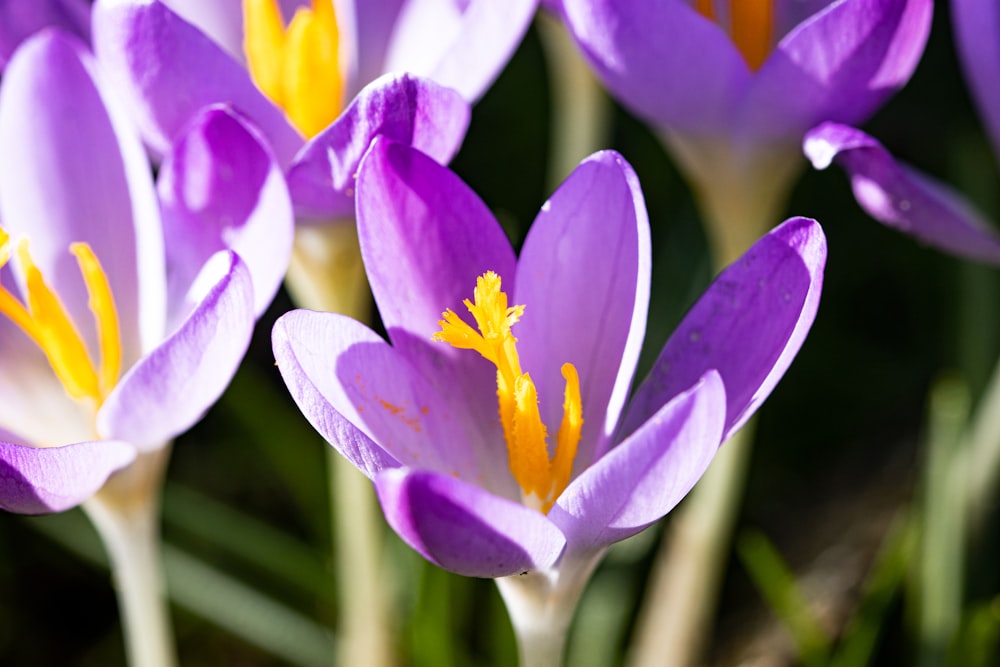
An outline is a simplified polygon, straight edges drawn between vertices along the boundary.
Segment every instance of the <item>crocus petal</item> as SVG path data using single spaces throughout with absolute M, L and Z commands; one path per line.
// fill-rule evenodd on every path
M 89 308 L 86 287 L 69 246 L 75 242 L 87 242 L 100 261 L 113 292 L 118 314 L 126 363 L 131 363 L 156 340 L 162 339 L 165 295 L 162 238 L 159 216 L 148 162 L 137 137 L 110 95 L 103 94 L 93 60 L 82 43 L 67 33 L 54 30 L 40 33 L 22 45 L 6 69 L 0 97 L 0 215 L 11 236 L 28 235 L 31 255 L 95 351 L 95 333 Z
M 157 0 L 97 0 L 93 14 L 94 45 L 98 58 L 121 94 L 125 97 L 145 140 L 152 151 L 161 156 L 166 154 L 183 127 L 203 106 L 228 103 L 251 119 L 267 137 L 280 164 L 285 168 L 302 144 L 302 139 L 286 120 L 283 113 L 254 86 L 246 69 L 214 42 Z
M 142 450 L 158 448 L 195 423 L 220 396 L 234 374 L 249 344 L 253 326 L 253 294 L 250 274 L 237 255 L 229 250 L 213 256 L 191 289 L 204 295 L 179 329 L 128 371 L 105 401 L 97 416 L 98 431 L 105 437 L 126 440 Z
M 749 69 L 727 34 L 716 25 L 679 0 L 562 0 L 565 21 L 597 75 L 619 101 L 654 125 L 683 131 L 715 133 L 727 124 L 731 112 L 750 79 Z
M 321 219 L 353 217 L 355 210 L 354 196 L 355 181 L 360 161 L 375 136 L 380 135 L 411 145 L 442 163 L 448 163 L 461 144 L 469 122 L 469 105 L 454 91 L 409 75 L 387 75 L 367 85 L 335 122 L 306 145 L 289 170 L 288 181 L 298 215 Z
M 852 127 L 830 123 L 825 123 L 806 134 L 804 151 L 816 168 L 821 169 L 835 162 L 846 170 L 851 180 L 853 191 L 860 205 L 876 220 L 947 252 L 971 259 L 994 263 L 1000 262 L 1000 239 L 983 218 L 956 192 L 922 174 L 897 163 L 888 151 L 874 138 Z
M 480 461 L 495 459 L 497 468 L 506 468 L 504 451 L 495 444 L 503 441 L 497 414 L 495 368 L 476 353 L 431 340 L 443 311 L 449 308 L 464 317 L 469 317 L 462 300 L 471 298 L 477 277 L 491 269 L 500 275 L 509 294 L 515 290 L 515 257 L 507 237 L 484 203 L 455 174 L 422 153 L 405 145 L 378 137 L 363 160 L 359 171 L 357 200 L 358 228 L 362 255 L 379 311 L 394 347 L 401 351 L 442 396 L 449 397 L 466 408 L 453 410 L 467 420 L 467 432 L 481 434 L 471 439 Z
M 377 493 L 387 520 L 404 541 L 434 564 L 461 575 L 493 578 L 548 568 L 556 562 L 565 545 L 565 537 L 544 515 L 517 502 L 495 496 L 478 487 L 441 474 L 403 469 L 382 472 L 375 479 Z
M 909 80 L 921 56 L 929 34 L 933 11 L 933 0 L 853 0 L 833 3 L 783 38 L 758 72 L 745 99 L 744 132 L 760 143 L 790 139 L 796 143 L 808 129 L 825 120 L 849 123 L 860 123 Z
M 202 0 L 160 0 L 171 10 L 215 42 L 237 61 L 244 62 L 245 58 L 243 42 L 243 2 L 236 0 L 206 2 Z
M 184 131 L 163 163 L 157 184 L 162 206 L 172 303 L 179 303 L 203 265 L 216 252 L 227 248 L 237 251 L 252 276 L 255 314 L 259 316 L 270 303 L 282 281 L 291 253 L 294 223 L 290 197 L 281 171 L 259 134 L 230 109 L 223 107 L 210 107 L 201 112 Z
M 358 1 L 343 3 L 345 23 L 353 28 L 352 33 L 355 37 L 353 44 L 349 44 L 354 71 L 349 73 L 349 78 L 359 82 L 352 90 L 374 80 L 387 71 L 385 64 L 386 53 L 401 9 L 407 0 L 366 0 L 359 2 Z M 338 21 L 342 17 L 341 6 L 338 6 Z
M 112 473 L 126 466 L 134 460 L 137 451 L 127 443 L 105 440 L 48 448 L 34 448 L 0 440 L 0 508 L 16 513 L 33 514 L 60 512 L 78 505 L 98 491 Z
M 562 418 L 564 384 L 560 370 L 563 363 L 573 363 L 581 380 L 584 426 L 576 460 L 578 471 L 599 455 L 615 429 L 630 388 L 645 331 L 651 269 L 649 224 L 641 189 L 635 173 L 620 155 L 610 151 L 595 154 L 580 164 L 544 206 L 531 227 L 519 258 L 514 304 L 525 304 L 525 312 L 515 329 L 522 366 L 536 382 L 543 421 L 555 432 Z
M 273 335 L 275 352 L 279 367 L 289 386 L 309 385 L 305 393 L 300 389 L 293 394 L 303 410 L 315 412 L 309 417 L 321 424 L 329 408 L 365 434 L 364 440 L 353 436 L 342 442 L 331 438 L 331 444 L 351 460 L 360 458 L 368 472 L 374 472 L 367 462 L 384 458 L 380 452 L 358 451 L 355 442 L 367 450 L 374 441 L 401 465 L 436 471 L 471 481 L 481 481 L 494 471 L 487 468 L 481 472 L 459 419 L 451 413 L 450 407 L 400 353 L 367 327 L 342 315 L 302 310 L 286 314 L 276 323 Z M 317 392 L 330 407 L 319 407 L 318 415 L 309 399 Z
M 4 69 L 12 53 L 21 42 L 36 32 L 48 26 L 61 28 L 76 35 L 87 42 L 90 38 L 89 3 L 84 0 L 36 0 L 26 1 L 9 0 L 0 4 L 0 73 Z
M 574 551 L 598 549 L 636 534 L 671 511 L 702 476 L 715 456 L 722 437 L 726 411 L 726 392 L 718 373 L 709 370 L 694 387 L 677 395 L 636 431 L 573 481 L 558 499 L 549 516 L 563 532 Z
M 649 375 L 637 391 L 627 410 L 621 434 L 630 434 L 650 418 L 673 396 L 690 386 L 709 369 L 717 369 L 725 386 L 727 397 L 725 438 L 743 424 L 770 393 L 798 351 L 814 319 L 819 300 L 826 257 L 826 241 L 818 222 L 803 218 L 793 218 L 781 224 L 757 242 L 738 260 L 719 275 L 689 312 L 667 342 Z
M 385 71 L 407 71 L 428 77 L 447 87 L 455 89 L 467 100 L 475 101 L 482 95 L 506 64 L 521 41 L 536 11 L 538 0 L 507 0 L 503 2 L 492 0 L 410 0 L 399 13 L 392 40 L 388 43 Z
M 981 0 L 952 0 L 950 4 L 957 48 L 964 74 L 978 108 L 980 117 L 989 132 L 996 155 L 1000 157 L 1000 63 L 1000 4 Z

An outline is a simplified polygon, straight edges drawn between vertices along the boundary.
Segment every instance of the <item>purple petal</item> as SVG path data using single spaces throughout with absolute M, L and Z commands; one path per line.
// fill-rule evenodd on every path
M 93 15 L 94 44 L 98 58 L 118 90 L 125 97 L 145 140 L 153 152 L 164 156 L 182 129 L 202 107 L 214 104 L 229 104 L 250 118 L 265 135 L 283 168 L 288 165 L 303 140 L 286 120 L 282 111 L 272 104 L 253 84 L 246 69 L 213 41 L 182 19 L 161 2 L 145 0 L 97 0 Z
M 515 294 L 512 303 L 525 305 L 525 314 L 515 328 L 522 366 L 536 382 L 543 421 L 554 435 L 562 419 L 564 383 L 560 368 L 565 361 L 575 365 L 581 381 L 584 426 L 575 464 L 578 471 L 599 456 L 616 427 L 631 385 L 646 326 L 651 266 L 648 217 L 638 180 L 630 166 L 618 153 L 600 152 L 584 161 L 554 193 L 532 225 L 519 260 Z
M 298 216 L 324 219 L 355 216 L 354 192 L 359 163 L 374 137 L 380 134 L 399 142 L 411 145 L 443 164 L 449 161 L 460 146 L 469 122 L 469 105 L 454 91 L 409 75 L 387 75 L 365 87 L 337 120 L 309 143 L 296 158 L 289 172 L 288 181 Z
M 636 534 L 671 511 L 703 475 L 714 457 L 722 440 L 726 409 L 726 392 L 718 373 L 711 369 L 690 389 L 677 395 L 631 435 L 574 480 L 558 499 L 549 516 L 563 532 L 574 551 L 598 549 Z
M 387 48 L 385 71 L 405 71 L 429 77 L 444 86 L 455 89 L 467 100 L 475 101 L 482 95 L 506 64 L 521 41 L 536 11 L 538 0 L 506 0 L 500 3 L 493 0 L 410 0 L 398 15 L 392 39 Z
M 787 35 L 768 58 L 756 76 L 745 101 L 744 132 L 761 143 L 785 140 L 797 143 L 808 129 L 825 120 L 852 123 L 862 122 L 909 80 L 921 56 L 929 34 L 933 10 L 933 0 L 853 0 L 833 3 Z
M 154 341 L 162 338 L 165 293 L 161 226 L 148 162 L 133 129 L 113 105 L 113 96 L 102 94 L 93 61 L 83 44 L 65 32 L 53 30 L 38 34 L 19 49 L 5 72 L 0 99 L 0 218 L 12 236 L 28 235 L 31 254 L 51 286 L 59 294 L 82 334 L 96 352 L 96 335 L 85 286 L 69 246 L 75 242 L 87 242 L 100 261 L 112 287 L 118 312 L 126 363 L 131 363 Z
M 399 14 L 406 0 L 364 0 L 360 2 L 356 1 L 344 5 L 353 10 L 353 14 L 345 18 L 353 24 L 354 44 L 349 46 L 353 49 L 353 58 L 355 69 L 351 77 L 360 84 L 350 89 L 354 90 L 368 82 L 373 81 L 387 71 L 385 57 Z
M 330 401 L 343 394 L 338 381 L 332 351 L 325 346 L 331 335 L 339 328 L 353 333 L 359 337 L 363 326 L 340 314 L 322 314 L 298 310 L 284 314 L 275 323 L 272 334 L 272 346 L 278 368 L 296 404 L 313 427 L 335 448 L 370 479 L 384 469 L 397 467 L 401 464 L 340 412 Z M 338 407 L 358 416 L 354 406 L 346 402 Z
M 947 252 L 970 259 L 1000 264 L 1000 239 L 978 212 L 956 192 L 922 174 L 898 164 L 885 148 L 872 137 L 857 129 L 832 123 L 826 123 L 807 133 L 803 149 L 816 168 L 821 169 L 835 162 L 846 170 L 851 180 L 853 191 L 860 205 L 876 220 Z
M 386 465 L 371 466 L 370 462 L 381 464 L 385 453 L 404 466 L 435 471 L 472 482 L 487 484 L 497 472 L 493 466 L 479 466 L 468 437 L 462 430 L 462 421 L 399 352 L 362 324 L 341 315 L 300 310 L 284 315 L 274 328 L 274 348 L 279 367 L 300 407 L 324 435 L 333 435 L 330 442 L 352 462 L 360 461 L 367 473 L 373 473 Z M 331 430 L 327 416 L 332 411 L 336 415 Z M 312 401 L 317 393 L 325 405 Z M 356 429 L 362 431 L 364 438 L 352 432 Z M 349 436 L 341 441 L 344 431 Z
M 951 7 L 956 46 L 964 74 L 978 108 L 980 118 L 988 130 L 996 155 L 1000 156 L 1000 72 L 1000 7 L 999 3 L 980 0 L 952 0 Z
M 434 564 L 461 575 L 493 578 L 548 568 L 556 562 L 565 545 L 565 539 L 553 523 L 540 513 L 513 501 L 495 496 L 475 486 L 445 475 L 397 468 L 380 473 L 375 479 L 376 489 L 387 521 L 406 543 Z
M 652 370 L 631 401 L 620 433 L 628 435 L 649 419 L 666 403 L 712 368 L 719 372 L 727 392 L 726 439 L 743 424 L 770 393 L 797 353 L 813 321 L 818 305 L 826 256 L 826 241 L 818 222 L 803 218 L 792 218 L 765 235 L 738 260 L 719 275 L 689 312 L 667 342 Z
M 4 70 L 11 55 L 22 41 L 44 28 L 52 26 L 61 28 L 76 35 L 83 40 L 89 42 L 90 38 L 90 4 L 85 0 L 7 0 L 0 3 L 0 74 Z
M 0 509 L 23 514 L 37 514 L 63 511 L 78 505 L 98 491 L 112 473 L 130 464 L 136 456 L 136 450 L 126 442 L 104 440 L 47 448 L 36 448 L 0 441 Z
M 201 268 L 216 251 L 230 248 L 238 253 L 252 276 L 254 291 L 254 312 L 259 316 L 270 303 L 282 280 L 290 258 L 294 227 L 290 197 L 280 168 L 257 132 L 226 107 L 209 107 L 201 112 L 184 131 L 163 163 L 157 184 L 162 206 L 172 302 L 180 301 Z
M 249 344 L 253 326 L 253 294 L 250 274 L 237 255 L 230 251 L 222 251 L 212 258 L 192 289 L 204 292 L 194 309 L 176 332 L 129 370 L 105 401 L 97 416 L 98 431 L 106 437 L 127 440 L 142 451 L 159 447 L 194 424 L 220 396 L 234 374 Z
M 600 79 L 619 101 L 654 125 L 694 133 L 716 133 L 727 125 L 733 109 L 750 79 L 750 72 L 742 56 L 722 29 L 679 0 L 563 0 L 563 9 L 567 25 Z
M 209 1 L 201 0 L 161 0 L 168 8 L 209 37 L 237 61 L 244 62 L 245 58 L 243 43 L 243 2 L 236 0 Z

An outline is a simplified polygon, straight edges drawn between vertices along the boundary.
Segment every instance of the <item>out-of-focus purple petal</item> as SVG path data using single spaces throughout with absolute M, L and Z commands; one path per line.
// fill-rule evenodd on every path
M 757 74 L 744 101 L 743 131 L 759 143 L 786 140 L 797 142 L 808 129 L 825 120 L 849 123 L 861 122 L 908 81 L 921 57 L 929 34 L 933 11 L 933 0 L 853 0 L 833 3 L 787 35 L 768 58 Z
M 335 367 L 325 346 L 329 331 L 339 327 L 345 330 L 358 330 L 363 326 L 342 315 L 313 313 L 296 309 L 277 319 L 272 332 L 272 347 L 279 370 L 294 400 L 310 424 L 339 452 L 370 479 L 386 468 L 399 467 L 400 463 L 337 410 L 328 397 L 336 397 L 340 391 Z M 356 414 L 353 406 L 345 406 L 349 409 Z
M 876 220 L 947 252 L 978 261 L 1000 263 L 1000 239 L 981 215 L 956 192 L 944 185 L 898 163 L 876 139 L 857 129 L 833 123 L 824 123 L 806 134 L 803 150 L 817 169 L 823 169 L 835 162 L 848 172 L 857 201 Z
M 815 316 L 819 301 L 826 256 L 826 241 L 819 224 L 807 218 L 792 218 L 771 231 L 719 275 L 689 312 L 667 342 L 649 375 L 639 388 L 629 406 L 620 433 L 627 436 L 649 419 L 676 394 L 690 386 L 708 370 L 717 369 L 725 386 L 727 397 L 726 438 L 742 425 L 770 393 L 800 348 Z
M 491 269 L 500 275 L 507 294 L 515 292 L 515 255 L 502 229 L 480 198 L 450 170 L 408 146 L 378 137 L 361 163 L 358 181 L 358 230 L 362 254 L 379 312 L 393 344 L 443 396 L 467 407 L 461 412 L 480 436 L 470 438 L 480 461 L 497 460 L 497 466 L 505 466 L 505 455 L 495 443 L 503 442 L 497 413 L 495 368 L 473 351 L 452 349 L 448 344 L 431 340 L 443 311 L 448 307 L 471 322 L 462 300 L 471 299 L 477 277 Z
M 672 510 L 702 476 L 715 456 L 722 438 L 726 409 L 726 391 L 717 372 L 710 370 L 692 388 L 677 395 L 627 438 L 575 479 L 558 499 L 549 516 L 563 532 L 576 551 L 600 548 L 634 535 Z
M 90 5 L 86 0 L 8 0 L 0 3 L 0 74 L 18 45 L 33 34 L 47 27 L 58 27 L 76 35 L 88 43 L 90 39 Z
M 365 449 L 373 442 L 402 465 L 435 471 L 473 482 L 488 482 L 494 470 L 480 467 L 462 429 L 463 421 L 400 353 L 364 325 L 342 315 L 301 310 L 284 315 L 274 327 L 274 348 L 280 371 L 286 378 L 308 383 L 310 392 L 318 392 L 329 408 L 320 408 L 319 415 L 307 415 L 322 425 L 326 411 L 331 407 L 337 415 L 362 431 L 366 438 L 352 437 L 343 442 L 331 438 L 331 443 L 353 462 L 358 457 L 368 468 L 368 461 L 382 458 L 381 452 L 357 452 L 356 441 Z M 311 402 L 300 403 L 301 409 L 316 408 Z M 295 393 L 297 403 L 302 392 Z
M 78 505 L 98 491 L 112 473 L 128 465 L 136 457 L 136 450 L 128 443 L 110 440 L 102 440 L 49 448 L 36 448 L 0 441 L 0 509 L 25 514 L 60 512 Z
M 727 124 L 740 96 L 750 80 L 750 69 L 725 32 L 685 3 L 677 0 L 563 0 L 563 10 L 567 25 L 600 79 L 622 103 L 654 125 L 692 133 L 716 133 Z
M 346 22 L 354 28 L 352 32 L 355 36 L 355 43 L 351 45 L 354 70 L 348 76 L 356 82 L 354 89 L 374 80 L 387 71 L 385 58 L 389 43 L 400 12 L 406 0 L 354 0 L 343 5 L 347 11 L 354 10 L 349 16 L 344 17 Z M 338 12 L 338 20 L 342 17 Z
M 398 15 L 392 38 L 387 47 L 385 71 L 405 71 L 428 77 L 443 85 L 456 90 L 467 100 L 476 101 L 496 78 L 520 43 L 536 11 L 538 0 L 419 0 L 409 0 Z
M 950 5 L 956 45 L 965 77 L 977 106 L 981 120 L 988 130 L 996 155 L 1000 159 L 1000 4 L 982 0 L 952 0 Z
M 216 0 L 207 2 L 203 0 L 160 0 L 179 16 L 196 27 L 215 42 L 237 61 L 245 62 L 245 55 L 243 45 L 243 9 L 241 0 Z
M 286 167 L 302 144 L 302 139 L 285 118 L 283 112 L 271 103 L 253 84 L 246 69 L 214 42 L 157 0 L 97 0 L 93 14 L 94 45 L 97 56 L 119 93 L 125 96 L 143 136 L 152 151 L 161 156 L 166 154 L 186 123 L 204 106 L 228 103 L 251 119 L 267 138 L 282 167 Z
M 194 424 L 220 396 L 233 376 L 249 344 L 254 322 L 253 307 L 253 288 L 249 271 L 233 251 L 223 251 L 213 256 L 191 289 L 202 295 L 197 304 L 180 328 L 127 372 L 106 400 L 97 415 L 98 430 L 104 437 L 126 440 L 143 451 L 161 446 Z
M 0 216 L 11 236 L 28 235 L 31 255 L 76 322 L 92 322 L 85 284 L 69 247 L 74 242 L 87 242 L 99 259 L 113 290 L 121 328 L 124 358 L 128 364 L 138 358 L 151 340 L 162 338 L 164 291 L 163 251 L 159 217 L 149 166 L 137 137 L 112 106 L 113 99 L 101 94 L 91 58 L 83 44 L 67 33 L 50 29 L 31 38 L 18 50 L 6 71 L 0 93 Z M 80 326 L 81 333 L 96 351 L 94 326 Z
M 257 132 L 227 107 L 211 107 L 202 111 L 185 129 L 163 163 L 157 184 L 162 206 L 172 305 L 180 303 L 203 265 L 215 252 L 229 248 L 238 253 L 252 276 L 254 291 L 254 312 L 259 316 L 270 303 L 282 280 L 290 257 L 294 230 L 294 220 L 289 194 L 280 168 Z
M 355 216 L 354 191 L 359 162 L 375 136 L 382 135 L 399 142 L 411 145 L 442 163 L 447 163 L 457 151 L 464 137 L 468 125 L 470 112 L 469 105 L 454 91 L 429 81 L 405 75 L 387 75 L 366 86 L 337 120 L 328 128 L 311 140 L 296 158 L 287 176 L 297 215 L 323 219 Z
M 556 562 L 565 545 L 565 538 L 552 522 L 540 513 L 517 502 L 493 495 L 478 487 L 448 476 L 424 471 L 397 469 L 383 472 L 375 478 L 376 489 L 387 520 L 404 541 L 430 561 L 445 569 L 466 576 L 493 578 L 548 568 Z
M 580 377 L 584 419 L 583 434 L 577 454 L 577 471 L 590 464 L 604 449 L 617 424 L 631 385 L 646 326 L 651 268 L 649 224 L 642 193 L 635 173 L 619 154 L 609 151 L 595 154 L 581 163 L 546 203 L 532 225 L 521 252 L 512 304 L 525 304 L 525 312 L 515 329 L 522 366 L 536 382 L 542 419 L 554 433 L 562 419 L 564 382 L 560 370 L 564 362 L 574 363 Z

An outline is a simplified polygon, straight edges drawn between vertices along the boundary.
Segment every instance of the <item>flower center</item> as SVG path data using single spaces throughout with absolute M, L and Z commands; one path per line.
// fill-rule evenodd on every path
M 773 0 L 695 0 L 695 9 L 707 18 L 724 27 L 728 23 L 731 38 L 751 69 L 756 70 L 761 66 L 770 52 L 773 29 Z
M 117 382 L 121 367 L 121 344 L 117 312 L 106 274 L 89 245 L 85 243 L 73 243 L 68 250 L 76 257 L 89 297 L 89 307 L 95 318 L 101 357 L 100 368 L 95 366 L 83 340 L 59 298 L 49 287 L 29 254 L 27 239 L 21 239 L 16 248 L 16 262 L 26 287 L 27 299 L 24 305 L 0 285 L 0 311 L 22 330 L 45 354 L 53 370 L 68 394 L 75 400 L 92 400 L 95 408 L 100 406 Z M 0 270 L 10 261 L 9 235 L 0 228 Z
M 251 77 L 259 89 L 285 112 L 292 124 L 307 138 L 315 136 L 335 120 L 343 109 L 344 77 L 339 57 L 340 35 L 332 0 L 313 0 L 311 8 L 299 7 L 286 29 L 277 0 L 243 0 L 244 26 L 244 48 Z
M 564 363 L 561 368 L 565 383 L 563 418 L 558 433 L 555 455 L 550 459 L 546 439 L 546 430 L 539 413 L 537 391 L 529 374 L 522 372 L 511 328 L 524 313 L 524 305 L 508 307 L 507 295 L 501 289 L 501 278 L 491 270 L 478 278 L 474 293 L 475 304 L 466 299 L 464 303 L 475 320 L 479 331 L 472 328 L 450 309 L 445 311 L 439 324 L 442 330 L 434 334 L 433 340 L 446 342 L 456 348 L 475 350 L 497 367 L 497 391 L 500 418 L 507 447 L 510 470 L 521 488 L 525 503 L 546 513 L 568 484 L 583 424 L 579 377 L 572 363 Z

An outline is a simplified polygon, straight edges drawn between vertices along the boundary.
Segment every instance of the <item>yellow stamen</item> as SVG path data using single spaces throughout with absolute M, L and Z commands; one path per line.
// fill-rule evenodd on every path
M 70 250 L 77 258 L 90 299 L 90 307 L 97 321 L 102 363 L 100 374 L 96 369 L 83 340 L 61 301 L 46 283 L 42 274 L 30 256 L 27 239 L 22 239 L 16 249 L 16 260 L 24 279 L 27 295 L 26 304 L 22 304 L 7 290 L 0 286 L 0 314 L 5 315 L 38 345 L 48 360 L 51 367 L 69 395 L 76 400 L 90 399 L 99 405 L 117 382 L 121 361 L 121 347 L 117 315 L 106 275 L 90 247 L 82 243 L 72 245 Z M 0 230 L 0 269 L 10 260 L 9 237 L 5 231 Z
M 244 22 L 244 47 L 251 77 L 262 92 L 284 110 L 292 123 L 305 137 L 313 137 L 332 123 L 343 109 L 344 77 L 339 57 L 340 35 L 332 0 L 313 0 L 311 8 L 300 7 L 285 30 L 277 0 L 243 0 Z
M 445 311 L 440 322 L 441 330 L 433 335 L 434 340 L 446 342 L 457 348 L 475 350 L 497 367 L 498 410 L 508 451 L 509 467 L 527 502 L 546 513 L 568 484 L 583 424 L 579 380 L 575 367 L 568 363 L 563 365 L 562 372 L 566 382 L 563 420 L 559 430 L 555 457 L 550 459 L 546 442 L 547 430 L 541 419 L 536 388 L 529 374 L 522 372 L 511 328 L 524 313 L 524 305 L 508 307 L 507 295 L 502 291 L 500 277 L 492 271 L 478 277 L 474 295 L 475 302 L 463 301 L 477 323 L 478 332 L 463 321 L 451 310 Z
M 732 40 L 752 70 L 757 70 L 763 64 L 771 50 L 773 35 L 773 0 L 729 0 L 730 33 Z M 715 8 L 715 0 L 695 0 L 695 10 L 713 22 L 719 23 L 719 16 Z

